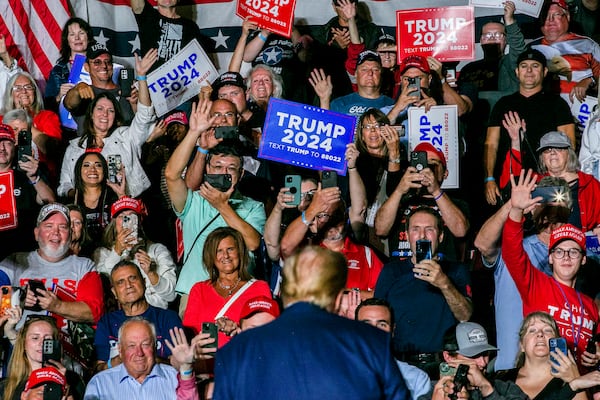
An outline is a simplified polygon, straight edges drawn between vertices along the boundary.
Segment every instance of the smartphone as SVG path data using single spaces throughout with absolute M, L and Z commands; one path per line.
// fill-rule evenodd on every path
M 542 196 L 542 203 L 559 202 L 565 202 L 565 197 L 564 188 L 561 186 L 548 186 L 546 187 L 538 187 L 533 190 L 531 194 L 532 198 L 538 197 Z
M 11 308 L 12 304 L 13 287 L 9 286 L 1 286 L 0 289 L 0 316 L 4 315 L 7 309 Z
M 448 68 L 446 72 L 446 80 L 449 86 L 453 87 L 457 87 L 456 78 L 456 69 L 452 68 Z
M 120 95 L 123 97 L 130 97 L 132 92 L 132 87 L 134 79 L 134 70 L 131 68 L 123 68 L 120 70 L 119 77 Z
M 48 339 L 44 339 L 42 349 L 42 362 L 43 366 L 46 366 L 48 360 L 53 360 L 61 362 L 62 356 L 62 351 L 61 344 L 59 340 Z
M 231 188 L 232 184 L 232 176 L 229 174 L 204 174 L 204 181 L 208 183 L 215 188 L 223 192 L 227 191 Z
M 595 334 L 587 343 L 585 351 L 592 354 L 596 354 L 597 350 L 596 345 L 597 341 L 597 337 Z
M 420 151 L 414 152 L 415 151 L 411 152 L 411 166 L 415 167 L 419 173 L 421 171 L 428 166 L 427 153 L 424 151 Z
M 567 355 L 567 348 L 566 339 L 562 337 L 557 337 L 559 338 L 550 338 L 549 340 L 550 356 L 552 360 L 552 353 L 556 353 L 556 348 L 560 349 L 563 354 Z M 558 372 L 553 366 L 552 368 L 552 372 L 554 373 L 558 373 Z
M 337 181 L 337 172 L 327 170 L 322 172 L 321 188 L 323 189 L 332 187 L 336 187 L 338 186 Z
M 407 87 L 410 89 L 417 89 L 414 91 L 409 93 L 410 96 L 414 96 L 418 97 L 419 101 L 421 98 L 421 92 L 420 77 L 407 77 L 408 83 Z
M 238 139 L 239 137 L 239 131 L 237 126 L 220 126 L 215 128 L 215 138 L 223 138 L 224 140 L 233 139 Z
M 298 175 L 285 175 L 285 187 L 290 189 L 288 193 L 293 194 L 294 198 L 291 202 L 286 202 L 286 204 L 296 206 L 300 205 L 301 197 L 301 177 Z
M 135 239 L 135 241 L 131 243 L 137 244 L 138 240 L 138 222 L 139 224 L 138 215 L 136 214 L 130 214 L 128 215 L 124 215 L 122 219 L 122 226 L 123 228 L 131 230 L 133 232 L 128 236 L 136 238 Z
M 424 260 L 427 259 L 432 259 L 431 246 L 431 241 L 427 240 L 417 240 L 415 248 L 415 253 L 417 263 L 419 263 Z
M 122 164 L 122 159 L 120 154 L 112 154 L 107 156 L 108 172 L 108 180 L 111 182 L 116 184 L 121 183 L 121 178 L 117 175 L 121 172 Z
M 455 376 L 457 368 L 451 366 L 447 363 L 446 362 L 442 362 L 439 366 L 440 378 L 444 376 Z
M 202 324 L 202 333 L 209 333 L 211 338 L 214 338 L 215 340 L 213 343 L 207 344 L 202 347 L 207 348 L 217 348 L 218 346 L 218 331 L 216 323 L 204 322 Z
M 47 290 L 43 282 L 39 280 L 36 280 L 32 279 L 28 281 L 29 288 L 37 295 L 37 290 L 41 290 L 45 291 Z
M 18 137 L 17 144 L 18 149 L 17 160 L 26 162 L 29 160 L 24 155 L 31 156 L 33 155 L 32 148 L 32 134 L 30 130 L 22 130 L 18 133 Z
M 467 387 L 469 383 L 468 376 L 469 366 L 465 364 L 459 364 L 459 366 L 457 367 L 453 382 L 454 386 L 453 393 L 450 397 L 452 399 L 456 399 L 459 393 L 461 392 L 463 388 Z

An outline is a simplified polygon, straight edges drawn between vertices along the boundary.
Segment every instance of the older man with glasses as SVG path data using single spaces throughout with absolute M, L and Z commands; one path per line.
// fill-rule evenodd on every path
M 542 52 L 548 61 L 549 72 L 559 78 L 559 91 L 572 102 L 576 99 L 583 102 L 589 90 L 593 89 L 597 90 L 597 80 L 600 75 L 600 45 L 592 39 L 568 31 L 571 18 L 566 0 L 553 0 L 543 8 L 540 17 L 541 29 L 543 36 L 531 42 L 529 46 Z

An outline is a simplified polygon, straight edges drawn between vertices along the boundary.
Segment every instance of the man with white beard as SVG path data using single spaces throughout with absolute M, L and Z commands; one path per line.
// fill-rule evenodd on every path
M 66 332 L 67 320 L 75 322 L 97 323 L 103 312 L 103 291 L 100 276 L 96 271 L 93 262 L 89 259 L 72 255 L 69 248 L 71 239 L 69 211 L 63 204 L 51 203 L 42 207 L 38 215 L 36 227 L 34 233 L 39 249 L 26 253 L 14 253 L 0 263 L 0 270 L 7 275 L 12 286 L 26 287 L 27 292 L 23 322 L 28 314 L 44 314 L 51 313 L 57 320 L 57 324 L 60 331 Z M 45 290 L 36 287 L 29 282 L 33 280 L 41 281 Z

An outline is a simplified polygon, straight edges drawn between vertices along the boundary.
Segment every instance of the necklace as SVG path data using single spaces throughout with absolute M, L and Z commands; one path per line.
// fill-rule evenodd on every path
M 227 296 L 231 296 L 233 292 L 237 287 L 239 284 L 241 280 L 241 276 L 240 278 L 239 275 L 235 283 L 236 284 L 228 285 L 223 285 L 220 280 L 217 280 L 217 284 L 218 284 L 220 288 L 227 291 Z

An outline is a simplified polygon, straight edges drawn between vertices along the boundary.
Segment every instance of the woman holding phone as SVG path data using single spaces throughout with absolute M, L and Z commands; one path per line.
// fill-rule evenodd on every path
M 169 302 L 175 300 L 176 268 L 175 263 L 168 249 L 163 244 L 150 242 L 146 237 L 141 225 L 142 219 L 145 213 L 145 207 L 141 201 L 128 197 L 122 197 L 111 206 L 111 222 L 105 229 L 102 247 L 97 248 L 93 256 L 98 272 L 110 275 L 113 267 L 121 260 L 129 259 L 139 267 L 145 282 L 145 296 L 148 303 L 156 307 L 166 309 Z
M 88 233 L 92 240 L 92 243 L 100 243 L 105 227 L 110 223 L 110 209 L 113 203 L 119 198 L 125 196 L 126 181 L 124 171 L 121 171 L 121 179 L 120 183 L 113 183 L 108 180 L 108 166 L 106 160 L 102 154 L 96 151 L 87 151 L 77 159 L 74 169 L 74 178 L 75 190 L 73 203 L 81 208 Z
M 21 309 L 16 307 L 6 310 L 10 316 L 4 328 L 4 333 L 13 346 L 8 366 L 8 375 L 0 383 L 0 391 L 2 399 L 9 400 L 20 400 L 28 378 L 32 371 L 43 367 L 43 346 L 44 340 L 55 340 L 54 344 L 58 343 L 59 333 L 54 318 L 49 316 L 35 315 L 29 316 L 21 329 L 17 332 L 15 327 L 21 318 Z M 78 400 L 83 398 L 85 386 L 80 376 L 73 371 L 67 371 L 60 361 L 48 360 L 47 364 L 56 368 L 66 377 L 73 400 Z
M 595 372 L 584 376 L 580 376 L 577 366 L 570 352 L 566 354 L 559 350 L 550 349 L 550 341 L 559 337 L 558 329 L 555 321 L 550 315 L 544 312 L 534 312 L 524 317 L 519 334 L 520 352 L 517 359 L 516 368 L 498 372 L 496 379 L 515 382 L 528 397 L 533 400 L 549 399 L 560 400 L 587 400 L 587 395 L 581 390 L 600 384 L 600 372 Z

